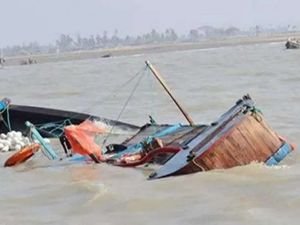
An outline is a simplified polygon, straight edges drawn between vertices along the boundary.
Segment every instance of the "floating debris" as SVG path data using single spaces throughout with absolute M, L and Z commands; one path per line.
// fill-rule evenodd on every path
M 24 147 L 30 144 L 30 141 L 28 137 L 23 136 L 21 132 L 17 131 L 13 131 L 9 132 L 7 134 L 3 133 L 0 134 L 0 150 L 1 152 L 5 152 L 19 150 Z

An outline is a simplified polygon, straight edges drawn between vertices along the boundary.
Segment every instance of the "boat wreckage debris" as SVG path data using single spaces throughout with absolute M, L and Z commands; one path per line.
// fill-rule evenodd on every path
M 175 98 L 157 71 L 150 63 L 146 62 L 147 67 L 151 70 L 188 122 L 188 125 L 176 124 L 167 125 L 163 124 L 157 124 L 151 116 L 151 122 L 139 127 L 113 120 L 113 126 L 118 126 L 128 129 L 134 130 L 134 134 L 127 137 L 120 143 L 107 143 L 107 138 L 113 130 L 102 123 L 95 123 L 94 118 L 88 117 L 80 122 L 65 124 L 60 129 L 59 138 L 67 160 L 74 162 L 85 162 L 106 163 L 114 166 L 127 167 L 134 167 L 155 164 L 160 167 L 148 177 L 154 179 L 177 175 L 187 174 L 218 169 L 225 169 L 249 164 L 254 161 L 264 163 L 268 165 L 276 165 L 296 148 L 280 136 L 267 124 L 263 115 L 249 95 L 244 96 L 216 120 L 209 125 L 195 123 Z M 40 130 L 33 123 L 26 121 L 27 137 L 31 140 L 38 142 L 38 145 L 31 145 L 20 150 L 15 154 L 24 156 L 15 163 L 6 163 L 5 165 L 15 165 L 25 161 L 40 150 L 50 160 L 62 160 L 50 144 L 46 142 Z
M 2 133 L 0 135 L 0 152 L 5 152 L 19 150 L 24 147 L 30 144 L 30 141 L 28 137 L 23 136 L 21 132 L 17 131 L 11 131 L 6 134 Z

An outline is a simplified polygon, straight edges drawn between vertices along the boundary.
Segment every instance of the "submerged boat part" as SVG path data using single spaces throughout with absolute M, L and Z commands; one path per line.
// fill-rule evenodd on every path
M 43 137 L 58 137 L 63 134 L 63 129 L 66 125 L 75 124 L 79 124 L 87 119 L 94 121 L 95 123 L 99 122 L 122 129 L 127 130 L 136 130 L 140 128 L 134 125 L 118 121 L 108 119 L 88 114 L 56 109 L 46 108 L 31 106 L 18 105 L 10 104 L 6 104 L 4 108 L 2 109 L 0 115 L 3 117 L 0 121 L 0 133 L 6 133 L 11 130 L 21 131 L 23 133 L 27 133 L 27 127 L 25 124 L 26 121 L 30 121 L 33 124 Z
M 30 158 L 40 149 L 40 145 L 36 143 L 32 144 L 23 148 L 12 155 L 5 161 L 4 166 L 5 167 L 10 167 L 18 165 L 26 161 Z
M 29 134 L 30 138 L 34 141 L 37 141 L 41 146 L 42 151 L 46 157 L 50 160 L 54 160 L 59 158 L 58 157 L 56 153 L 53 149 L 51 145 L 44 140 L 44 139 L 37 130 L 33 124 L 28 121 L 26 121 L 25 124 L 29 129 Z
M 150 179 L 160 178 L 172 175 L 186 174 L 201 171 L 205 171 L 215 169 L 224 169 L 248 164 L 253 161 L 271 163 L 273 157 L 280 154 L 280 157 L 276 157 L 276 162 L 278 162 L 288 154 L 292 150 L 291 146 L 282 140 L 267 124 L 264 120 L 262 114 L 257 111 L 251 98 L 247 95 L 237 102 L 229 111 L 224 114 L 215 122 L 201 133 L 196 135 L 191 141 L 181 146 L 181 150 L 168 161 L 157 171 L 150 176 Z
M 282 140 L 283 142 L 282 146 L 279 148 L 277 152 L 276 152 L 265 161 L 266 164 L 270 166 L 276 165 L 282 161 L 289 153 L 295 149 L 295 147 L 284 140 Z

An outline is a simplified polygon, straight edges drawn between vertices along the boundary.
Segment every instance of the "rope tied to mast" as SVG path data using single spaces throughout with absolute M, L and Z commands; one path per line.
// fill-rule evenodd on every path
M 140 76 L 137 81 L 129 95 L 119 113 L 116 119 L 116 121 L 120 121 L 119 120 L 124 112 L 133 96 L 141 81 L 145 74 L 147 67 L 145 67 L 140 71 L 131 79 L 130 78 L 130 82 L 134 80 L 136 77 Z M 113 124 L 110 130 L 107 135 L 104 139 L 102 143 L 101 149 L 105 145 L 108 139 L 111 135 L 113 131 L 114 127 L 115 129 L 115 124 Z

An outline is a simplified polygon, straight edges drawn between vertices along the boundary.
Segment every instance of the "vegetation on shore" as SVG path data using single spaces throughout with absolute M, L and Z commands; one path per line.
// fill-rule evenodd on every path
M 112 35 L 109 35 L 106 31 L 101 34 L 91 35 L 88 37 L 83 37 L 79 34 L 74 36 L 67 34 L 61 34 L 55 42 L 47 45 L 42 45 L 37 42 L 33 42 L 21 45 L 9 46 L 1 48 L 1 56 L 4 57 L 23 55 L 28 56 L 32 54 L 45 54 L 52 53 L 69 52 L 81 50 L 104 49 L 126 46 L 138 46 L 150 44 L 165 43 L 173 43 L 196 42 L 213 38 L 231 37 L 240 36 L 253 36 L 261 34 L 269 34 L 296 31 L 296 27 L 289 26 L 285 27 L 269 28 L 267 29 L 259 26 L 253 27 L 246 31 L 241 30 L 235 27 L 223 28 L 217 28 L 210 26 L 203 26 L 198 28 L 189 30 L 188 34 L 181 35 L 177 34 L 175 30 L 171 28 L 167 29 L 163 32 L 159 32 L 154 29 L 148 33 L 136 36 L 130 36 L 120 37 L 116 29 Z

